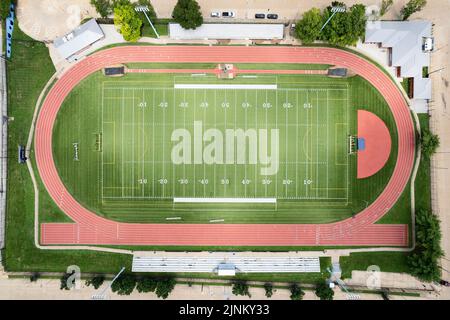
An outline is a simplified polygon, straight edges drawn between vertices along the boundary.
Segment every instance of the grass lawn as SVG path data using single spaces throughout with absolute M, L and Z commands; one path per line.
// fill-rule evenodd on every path
M 123 266 L 131 267 L 131 256 L 83 251 L 45 251 L 36 249 L 34 242 L 34 193 L 32 183 L 26 165 L 20 165 L 17 161 L 17 144 L 25 145 L 27 140 L 30 125 L 36 101 L 45 84 L 55 71 L 48 55 L 48 50 L 44 44 L 33 40 L 21 32 L 17 25 L 14 30 L 13 53 L 12 60 L 7 63 L 8 97 L 8 116 L 15 119 L 9 122 L 8 135 L 8 191 L 6 223 L 6 246 L 3 253 L 3 263 L 7 271 L 65 271 L 66 267 L 72 264 L 80 266 L 82 270 L 96 272 L 113 272 Z

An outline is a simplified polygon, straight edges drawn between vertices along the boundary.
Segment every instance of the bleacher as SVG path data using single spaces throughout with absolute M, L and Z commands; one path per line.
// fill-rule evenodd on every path
M 203 257 L 148 257 L 135 255 L 133 258 L 132 269 L 133 272 L 199 272 L 212 273 L 217 272 L 219 265 L 228 264 L 226 265 L 234 264 L 237 273 L 295 273 L 320 272 L 320 262 L 319 258 L 296 257 L 241 257 L 223 258 L 213 257 L 209 258 Z

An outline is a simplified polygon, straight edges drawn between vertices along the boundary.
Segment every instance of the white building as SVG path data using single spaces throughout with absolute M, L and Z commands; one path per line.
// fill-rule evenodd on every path
M 95 20 L 96 19 L 92 19 L 81 25 L 69 33 L 61 37 L 55 39 L 53 43 L 59 54 L 65 59 L 70 61 L 76 59 L 76 55 L 88 47 L 95 42 L 105 37 L 102 30 Z
M 418 112 L 427 112 L 427 105 L 432 96 L 431 89 L 431 79 L 424 76 L 424 67 L 429 68 L 430 64 L 430 53 L 433 49 L 432 26 L 431 22 L 427 21 L 416 20 L 416 21 L 367 21 L 365 43 L 379 43 L 380 46 L 389 50 L 389 65 L 395 67 L 397 77 L 410 78 L 411 88 L 409 93 L 412 103 L 412 108 Z
M 283 39 L 284 33 L 284 24 L 258 24 L 224 23 L 204 24 L 194 30 L 182 28 L 178 23 L 169 23 L 169 32 L 170 38 L 180 40 L 180 39 L 189 40 L 221 39 L 244 40 L 248 39 L 257 40 L 262 40 Z

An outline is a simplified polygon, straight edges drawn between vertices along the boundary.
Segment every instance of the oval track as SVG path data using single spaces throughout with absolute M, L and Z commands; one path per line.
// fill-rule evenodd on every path
M 277 47 L 217 47 L 195 46 L 123 46 L 100 51 L 82 60 L 64 74 L 52 87 L 43 103 L 37 120 L 35 134 L 35 153 L 38 170 L 44 184 L 53 200 L 75 223 L 41 223 L 41 244 L 94 244 L 151 245 L 271 246 L 316 245 L 374 245 L 406 246 L 408 242 L 408 225 L 390 225 L 374 224 L 394 205 L 406 186 L 413 168 L 415 144 L 414 137 L 414 127 L 408 106 L 398 88 L 386 74 L 370 62 L 352 53 L 333 48 Z M 231 63 L 296 63 L 327 64 L 350 68 L 371 83 L 385 98 L 392 112 L 398 130 L 398 155 L 393 173 L 385 189 L 371 205 L 353 218 L 330 224 L 220 224 L 215 225 L 197 224 L 151 224 L 121 223 L 105 219 L 83 207 L 69 194 L 59 176 L 53 160 L 52 145 L 52 133 L 57 114 L 66 96 L 83 79 L 106 66 L 130 62 L 191 62 L 214 63 L 224 62 Z

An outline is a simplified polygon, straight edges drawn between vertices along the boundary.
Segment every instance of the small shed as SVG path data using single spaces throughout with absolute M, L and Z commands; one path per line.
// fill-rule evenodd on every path
M 63 36 L 55 39 L 53 43 L 56 49 L 61 56 L 65 59 L 70 61 L 76 59 L 76 54 L 80 52 L 88 47 L 95 42 L 103 38 L 104 34 L 102 30 L 95 20 L 96 19 L 92 19 L 79 26 L 75 29 Z

